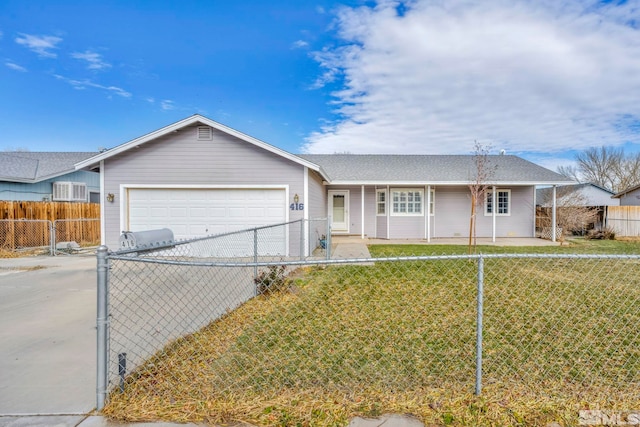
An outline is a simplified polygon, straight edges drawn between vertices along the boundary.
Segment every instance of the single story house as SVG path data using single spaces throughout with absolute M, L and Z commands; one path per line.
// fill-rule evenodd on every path
M 636 185 L 626 189 L 612 196 L 614 198 L 619 200 L 619 206 L 640 206 L 640 185 Z
M 74 164 L 99 154 L 96 152 L 0 152 L 0 200 L 13 201 L 57 201 L 80 202 L 100 202 L 100 179 L 99 174 L 92 171 L 82 170 L 76 170 Z
M 176 238 L 186 238 L 302 219 L 332 217 L 332 234 L 356 235 L 361 237 L 419 239 L 468 236 L 471 205 L 468 185 L 474 175 L 474 157 L 469 155 L 295 155 L 230 128 L 200 115 L 195 115 L 76 163 L 77 170 L 101 170 L 103 244 L 116 248 L 122 231 L 138 231 L 166 227 L 173 229 Z M 513 155 L 497 155 L 488 157 L 496 170 L 490 181 L 491 187 L 478 213 L 477 235 L 484 237 L 535 237 L 535 189 L 537 185 L 562 185 L 572 181 L 552 171 Z

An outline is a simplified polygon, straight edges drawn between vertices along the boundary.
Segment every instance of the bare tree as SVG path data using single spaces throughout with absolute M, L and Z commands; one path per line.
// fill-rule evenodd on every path
M 599 148 L 590 148 L 581 152 L 576 155 L 577 169 L 579 170 L 584 182 L 589 182 L 611 190 L 616 191 L 618 184 L 617 176 L 624 158 L 624 153 L 621 148 L 609 147 L 603 146 Z
M 484 146 L 476 141 L 474 145 L 473 163 L 474 169 L 472 172 L 474 175 L 470 180 L 469 188 L 471 197 L 471 210 L 469 234 L 469 253 L 471 254 L 473 249 L 477 245 L 476 222 L 477 209 L 484 199 L 486 191 L 490 186 L 489 182 L 495 173 L 496 165 L 491 164 L 489 157 L 490 146 Z M 495 200 L 493 206 L 495 210 Z
M 565 177 L 577 182 L 581 182 L 580 174 L 578 170 L 575 166 L 569 165 L 567 166 L 558 166 L 556 170 L 557 172 Z

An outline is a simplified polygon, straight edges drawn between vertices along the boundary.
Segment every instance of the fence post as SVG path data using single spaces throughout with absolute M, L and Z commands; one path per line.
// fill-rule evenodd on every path
M 305 249 L 305 221 L 306 220 L 302 219 L 300 225 L 301 223 L 300 232 L 300 260 L 304 260 L 306 250 Z
M 47 221 L 49 222 L 50 238 L 50 256 L 56 256 L 56 221 L 50 222 L 52 221 Z
M 477 323 L 476 346 L 476 370 L 475 393 L 476 395 L 480 395 L 482 386 L 482 361 L 483 363 L 482 355 L 483 333 L 483 312 L 484 264 L 484 260 L 481 254 L 478 259 L 477 286 Z
M 107 394 L 108 356 L 108 327 L 109 323 L 108 316 L 108 278 L 109 262 L 107 257 L 108 249 L 105 245 L 98 247 L 97 254 L 97 390 L 97 405 L 96 407 L 99 412 L 104 408 Z
M 327 226 L 326 247 L 326 259 L 329 260 L 331 259 L 331 246 L 332 242 L 331 231 L 331 216 L 327 216 Z
M 254 281 L 257 279 L 258 275 L 258 268 L 257 264 L 258 260 L 258 229 L 254 228 L 253 232 L 254 238 Z M 258 285 L 256 282 L 255 291 L 255 296 L 259 295 L 258 294 Z

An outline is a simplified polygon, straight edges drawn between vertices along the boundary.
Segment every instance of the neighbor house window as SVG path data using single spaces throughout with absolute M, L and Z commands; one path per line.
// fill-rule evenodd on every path
M 386 190 L 377 190 L 376 195 L 376 209 L 377 215 L 386 215 Z
M 397 189 L 392 191 L 392 215 L 422 215 L 422 207 L 423 193 L 421 190 L 403 189 Z
M 87 202 L 87 188 L 86 183 L 76 182 L 54 182 L 52 185 L 52 195 L 53 201 L 76 201 Z
M 496 215 L 510 215 L 510 190 L 497 189 L 495 192 L 497 203 L 494 204 L 493 195 L 493 191 L 488 189 L 485 195 L 485 215 L 492 215 L 494 212 L 494 205 L 496 210 L 495 211 Z

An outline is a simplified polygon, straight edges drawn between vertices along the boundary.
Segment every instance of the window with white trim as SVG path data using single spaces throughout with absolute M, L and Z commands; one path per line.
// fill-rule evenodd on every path
M 497 216 L 506 216 L 510 215 L 510 190 L 504 189 L 496 189 L 495 193 L 497 201 L 496 206 L 496 212 L 495 210 Z M 485 215 L 493 215 L 494 204 L 493 201 L 493 191 L 490 189 L 485 192 Z
M 377 215 L 386 215 L 386 190 L 377 190 L 376 193 L 376 211 Z
M 87 201 L 87 188 L 86 183 L 76 182 L 54 182 L 52 185 L 52 199 L 55 201 Z
M 391 211 L 392 215 L 405 215 L 409 216 L 414 215 L 421 215 L 422 213 L 423 190 L 405 189 L 394 189 L 392 192 L 392 209 Z

